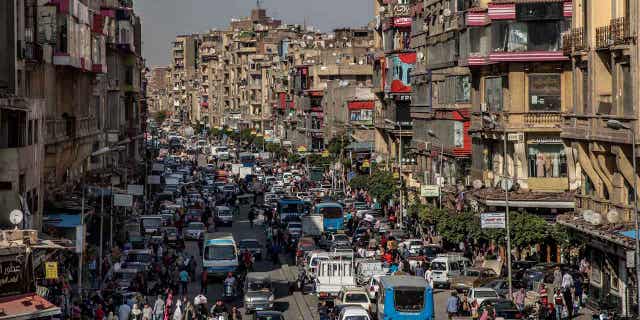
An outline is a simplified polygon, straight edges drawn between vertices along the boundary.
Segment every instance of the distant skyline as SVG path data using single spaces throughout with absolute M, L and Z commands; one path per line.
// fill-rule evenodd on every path
M 143 56 L 147 59 L 147 65 L 151 67 L 168 65 L 170 61 L 169 56 L 170 44 L 178 34 L 200 33 L 213 28 L 223 28 L 228 26 L 230 19 L 249 16 L 251 9 L 256 7 L 256 0 L 135 0 L 135 11 L 142 19 Z M 366 26 L 373 17 L 373 0 L 260 0 L 261 7 L 267 10 L 267 14 L 275 19 L 279 19 L 288 24 L 304 24 L 306 19 L 307 25 L 316 27 L 325 32 L 342 27 L 359 27 Z

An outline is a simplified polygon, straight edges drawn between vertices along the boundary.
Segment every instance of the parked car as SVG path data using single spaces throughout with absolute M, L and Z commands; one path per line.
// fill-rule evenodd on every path
M 459 276 L 452 277 L 451 282 L 451 287 L 456 290 L 461 291 L 465 291 L 471 288 L 475 287 L 479 287 L 499 277 L 492 269 L 486 268 L 469 268 L 462 271 Z
M 201 222 L 189 222 L 183 231 L 183 238 L 186 240 L 197 240 L 202 239 L 203 236 L 206 231 L 206 226 Z
M 483 287 L 492 288 L 497 292 L 500 297 L 508 297 L 508 279 L 495 279 L 481 286 Z M 526 283 L 523 281 L 514 279 L 512 282 L 512 286 L 514 291 L 522 288 L 526 288 Z

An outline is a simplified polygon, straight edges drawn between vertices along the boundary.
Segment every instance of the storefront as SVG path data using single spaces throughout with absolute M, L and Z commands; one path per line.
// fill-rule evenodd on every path
M 567 161 L 565 147 L 559 136 L 541 135 L 528 135 L 527 140 L 527 146 L 528 176 L 532 178 L 558 178 L 567 177 Z

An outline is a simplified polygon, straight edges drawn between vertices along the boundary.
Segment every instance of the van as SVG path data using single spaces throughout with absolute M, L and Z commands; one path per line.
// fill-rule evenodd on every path
M 451 285 L 451 279 L 456 276 L 458 276 L 467 268 L 471 266 L 470 260 L 458 254 L 442 254 L 436 256 L 436 258 L 431 261 L 431 267 L 434 287 L 442 287 L 449 288 Z
M 217 233 L 208 233 L 204 235 L 203 254 L 203 268 L 211 277 L 225 277 L 230 272 L 234 273 L 237 272 L 239 266 L 238 257 L 238 251 L 236 243 L 231 233 L 219 232 Z

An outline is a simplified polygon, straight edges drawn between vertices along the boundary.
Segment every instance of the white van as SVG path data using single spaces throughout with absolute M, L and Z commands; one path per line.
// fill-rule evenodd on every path
M 225 277 L 229 272 L 236 273 L 239 266 L 237 246 L 232 234 L 227 232 L 219 232 L 217 233 L 208 233 L 204 235 L 203 254 L 203 268 L 211 277 Z
M 471 266 L 470 260 L 458 254 L 441 254 L 431 261 L 431 265 L 434 287 L 445 287 L 447 288 L 451 286 L 451 278 L 460 275 L 462 271 Z

